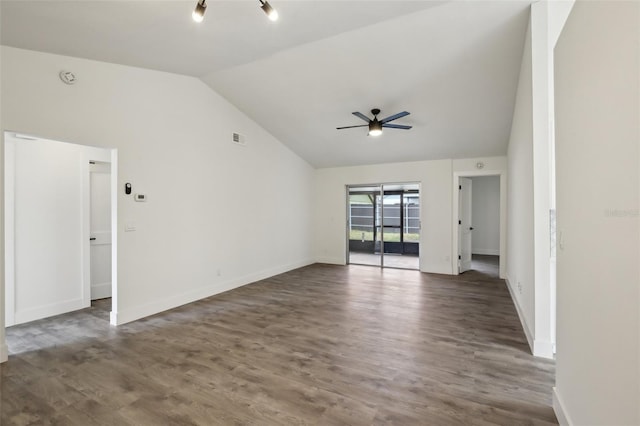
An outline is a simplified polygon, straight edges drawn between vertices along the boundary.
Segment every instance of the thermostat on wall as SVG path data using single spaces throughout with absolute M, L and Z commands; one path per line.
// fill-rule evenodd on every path
M 134 200 L 138 202 L 146 202 L 147 200 L 147 198 L 145 194 L 135 194 L 134 196 Z

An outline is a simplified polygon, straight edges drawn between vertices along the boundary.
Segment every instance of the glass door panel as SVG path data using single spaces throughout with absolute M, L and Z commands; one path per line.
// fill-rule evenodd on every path
M 387 267 L 410 269 L 419 269 L 419 232 L 420 228 L 419 209 L 419 188 L 417 184 L 401 184 L 397 185 L 383 185 L 383 200 L 382 211 L 384 227 L 383 232 L 384 246 L 383 265 Z
M 348 217 L 348 263 L 355 264 L 412 269 L 419 269 L 420 215 L 420 197 L 418 184 L 395 184 L 385 185 L 349 186 L 347 191 Z
M 357 264 L 378 266 L 382 266 L 381 251 L 380 253 L 381 229 L 379 223 L 380 217 L 378 209 L 379 209 L 380 187 L 376 186 L 369 187 L 349 187 L 348 192 L 348 263 Z

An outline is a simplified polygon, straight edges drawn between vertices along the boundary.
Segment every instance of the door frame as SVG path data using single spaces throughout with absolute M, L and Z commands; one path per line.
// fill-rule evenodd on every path
M 15 170 L 15 151 L 16 139 L 47 141 L 77 145 L 82 146 L 84 150 L 81 184 L 82 200 L 81 210 L 82 220 L 81 228 L 82 248 L 82 297 L 84 305 L 90 306 L 90 204 L 89 161 L 96 161 L 110 163 L 111 181 L 111 220 L 112 242 L 112 300 L 111 323 L 115 325 L 113 312 L 117 312 L 117 171 L 117 148 L 102 148 L 52 139 L 11 131 L 5 131 L 3 144 L 4 152 L 4 195 L 3 199 L 4 229 L 4 263 L 5 267 L 4 282 L 4 318 L 0 323 L 6 327 L 15 324 Z
M 473 182 L 472 178 L 459 176 L 458 197 L 458 219 L 457 223 L 458 233 L 458 255 L 457 270 L 459 274 L 471 269 L 473 245 L 473 211 L 472 207 L 473 201 Z M 469 225 L 469 247 L 468 258 L 466 257 L 465 252 L 466 244 L 462 244 L 465 239 L 465 232 L 463 228 L 461 233 L 460 231 L 465 225 Z M 464 201 L 469 203 L 468 209 L 470 214 L 468 218 L 469 223 L 464 222 L 465 217 L 464 209 L 461 208 Z M 469 195 L 463 194 L 464 184 L 463 178 L 467 181 L 470 189 L 469 191 Z M 468 259 L 468 268 L 464 270 L 463 265 L 466 265 Z
M 417 270 L 420 271 L 422 251 L 420 248 L 422 245 L 422 197 L 421 182 L 417 181 L 408 181 L 406 182 L 392 182 L 365 184 L 349 184 L 345 185 L 345 210 L 346 214 L 345 245 L 345 264 L 349 266 L 350 262 L 349 238 L 350 240 L 350 215 L 349 192 L 350 188 L 380 187 L 381 204 L 382 210 L 380 216 L 380 225 L 381 233 L 380 238 L 381 242 L 380 265 L 364 265 L 367 266 L 375 266 L 381 268 L 412 270 L 414 269 L 401 268 L 390 266 L 384 266 L 384 203 L 383 199 L 384 193 L 384 186 L 418 185 L 418 193 L 420 200 L 419 210 L 420 226 L 420 238 L 418 242 L 419 246 L 418 266 Z M 374 230 L 375 228 L 375 214 L 374 216 Z M 401 215 L 403 214 L 401 208 Z
M 93 224 L 91 220 L 92 208 L 91 200 L 93 199 L 94 188 L 93 188 L 92 183 L 97 174 L 104 174 L 108 175 L 109 181 L 109 201 L 111 201 L 111 174 L 110 176 L 111 166 L 110 162 L 99 161 L 91 160 L 89 163 L 89 181 L 88 179 L 89 189 L 89 225 L 90 238 L 89 247 L 89 262 L 91 262 L 93 254 L 92 253 L 93 248 L 103 244 L 103 243 L 96 244 L 96 241 L 92 241 L 95 237 L 96 234 L 93 230 Z M 109 292 L 102 293 L 100 297 L 94 297 L 95 284 L 91 276 L 89 277 L 90 287 L 90 301 L 111 297 L 112 281 L 101 283 L 101 285 L 108 284 Z M 113 239 L 113 235 L 110 235 L 109 244 L 111 244 Z M 111 216 L 111 210 L 109 205 L 108 215 Z M 103 170 L 94 170 L 100 167 L 103 167 Z
M 499 276 L 502 280 L 506 278 L 506 266 L 507 262 L 506 255 L 506 229 L 507 223 L 506 219 L 507 211 L 507 175 L 505 170 L 470 170 L 468 171 L 457 171 L 453 173 L 452 202 L 452 241 L 451 264 L 453 275 L 459 275 L 458 263 L 459 245 L 459 228 L 458 223 L 459 217 L 459 193 L 460 177 L 470 178 L 474 177 L 491 176 L 498 176 L 500 181 L 500 215 L 499 262 Z

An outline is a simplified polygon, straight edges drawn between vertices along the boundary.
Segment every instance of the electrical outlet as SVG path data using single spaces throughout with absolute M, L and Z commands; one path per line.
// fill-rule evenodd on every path
M 519 294 L 522 294 L 522 286 L 520 281 L 518 281 L 517 285 Z
M 217 276 L 221 276 L 221 270 L 219 269 L 217 269 Z

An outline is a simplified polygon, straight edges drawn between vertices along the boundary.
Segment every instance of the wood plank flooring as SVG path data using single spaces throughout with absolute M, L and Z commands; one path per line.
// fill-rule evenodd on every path
M 334 266 L 317 264 L 293 271 L 117 328 L 108 325 L 108 299 L 89 309 L 7 329 L 11 360 L 0 367 L 0 425 L 60 424 L 65 425 L 544 425 L 557 424 L 551 406 L 551 388 L 554 383 L 554 362 L 532 358 L 505 284 L 485 271 L 470 271 L 457 277 L 361 266 Z

